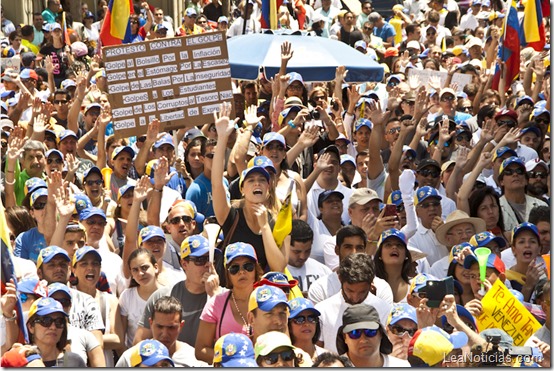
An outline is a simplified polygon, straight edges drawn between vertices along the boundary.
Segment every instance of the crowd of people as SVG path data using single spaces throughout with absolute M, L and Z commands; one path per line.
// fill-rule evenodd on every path
M 46 10 L 34 13 L 31 25 L 16 25 L 2 15 L 1 134 L 2 201 L 8 250 L 3 251 L 3 274 L 12 265 L 14 273 L 3 282 L 1 329 L 2 367 L 32 367 L 369 367 L 531 365 L 550 367 L 550 109 L 549 19 L 545 18 L 546 40 L 544 51 L 522 46 L 520 76 L 509 82 L 502 72 L 497 89 L 493 71 L 507 67 L 497 58 L 506 11 L 501 1 L 473 0 L 467 10 L 453 0 L 408 0 L 393 6 L 390 18 L 375 12 L 371 0 L 361 0 L 358 15 L 337 0 L 285 1 L 278 8 L 278 28 L 301 32 L 303 37 L 328 37 L 350 45 L 382 65 L 383 80 L 349 84 L 347 68 L 338 65 L 334 82 L 309 82 L 287 66 L 294 59 L 295 43 L 282 43 L 280 72 L 272 77 L 261 72 L 257 81 L 233 81 L 233 105 L 226 101 L 205 125 L 163 132 L 157 119 L 147 124 L 147 133 L 121 139 L 114 130 L 104 62 L 98 52 L 107 2 L 100 0 L 95 14 L 83 2 L 81 23 L 62 13 L 61 0 L 48 0 Z M 204 1 L 186 0 L 183 18 L 175 23 L 162 9 L 135 2 L 126 43 L 222 30 L 230 37 L 262 31 L 262 3 L 258 0 L 231 3 L 227 13 L 219 0 Z M 483 329 L 488 309 L 484 299 L 493 287 L 505 289 L 535 326 L 532 332 L 512 331 L 501 322 Z

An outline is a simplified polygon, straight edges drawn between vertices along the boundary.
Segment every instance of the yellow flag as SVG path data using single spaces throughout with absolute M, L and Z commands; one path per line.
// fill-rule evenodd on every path
M 276 220 L 275 224 L 273 228 L 273 236 L 276 243 L 278 247 L 281 247 L 286 237 L 291 233 L 292 229 L 292 222 L 293 218 L 292 211 L 291 198 L 294 182 L 295 181 L 291 179 L 288 191 L 284 201 L 278 214 Z

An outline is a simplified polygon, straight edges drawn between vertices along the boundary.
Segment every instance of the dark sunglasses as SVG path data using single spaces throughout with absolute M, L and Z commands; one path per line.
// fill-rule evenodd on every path
M 413 329 L 408 329 L 403 327 L 399 325 L 393 325 L 389 327 L 391 331 L 394 335 L 401 336 L 402 336 L 406 333 L 408 333 L 409 336 L 412 337 L 414 336 L 417 330 L 417 328 Z
M 146 136 L 142 136 L 138 138 L 137 137 L 137 142 L 139 142 L 144 143 L 146 140 Z
M 69 102 L 66 100 L 54 100 L 53 103 L 56 104 L 65 104 Z
M 305 316 L 300 316 L 290 319 L 296 324 L 301 325 L 305 323 L 316 324 L 318 321 L 318 316 L 314 315 L 309 315 Z
M 519 168 L 511 169 L 506 169 L 503 171 L 503 175 L 507 175 L 510 176 L 515 174 L 519 175 L 523 175 L 525 173 L 524 169 L 517 167 Z
M 548 119 L 538 118 L 540 119 L 535 119 L 535 122 L 538 124 L 548 124 L 550 121 Z
M 187 215 L 183 215 L 181 216 L 177 216 L 170 219 L 169 222 L 171 224 L 178 224 L 182 221 L 181 220 L 186 224 L 188 224 L 192 222 L 193 218 Z
M 461 134 L 457 136 L 456 135 L 456 140 L 460 142 L 461 141 L 469 141 L 471 140 L 471 136 L 466 134 Z
M 195 265 L 201 267 L 201 266 L 205 266 L 209 259 L 209 257 L 207 256 L 203 256 L 199 257 L 189 257 L 185 258 L 186 261 L 191 262 Z
M 438 177 L 440 174 L 441 173 L 437 170 L 424 169 L 417 172 L 419 174 L 424 177 L 432 176 L 434 178 Z
M 394 87 L 398 85 L 400 83 L 395 81 L 394 82 L 392 81 L 390 82 L 389 83 L 388 81 L 387 86 L 392 87 Z
M 139 24 L 139 22 L 137 21 L 132 21 L 129 23 L 134 24 Z
M 103 180 L 102 179 L 98 179 L 96 180 L 88 180 L 84 181 L 84 184 L 87 185 L 101 185 L 103 184 Z
M 207 153 L 209 154 L 205 154 L 205 157 L 209 159 L 213 159 L 214 157 L 214 153 Z
M 278 353 L 269 353 L 268 355 L 262 356 L 262 362 L 266 365 L 273 365 L 277 363 L 280 356 L 284 362 L 288 362 L 292 361 L 295 357 L 295 353 L 292 349 L 288 349 Z
M 501 120 L 497 121 L 498 126 L 501 126 L 506 125 L 511 128 L 515 127 L 518 124 L 515 121 L 511 120 Z
M 472 107 L 468 106 L 464 107 L 461 107 L 460 111 L 464 112 L 468 112 L 472 111 Z
M 51 317 L 47 316 L 43 317 L 35 318 L 34 323 L 37 323 L 46 328 L 48 328 L 54 323 L 57 329 L 63 329 L 66 323 L 66 319 L 62 317 L 59 317 L 55 319 Z
M 237 264 L 232 265 L 228 267 L 228 270 L 231 275 L 235 275 L 238 274 L 241 269 L 246 271 L 249 272 L 253 272 L 255 268 L 255 264 L 252 262 L 247 262 L 241 266 Z
M 107 221 L 106 220 L 102 220 L 96 221 L 90 219 L 86 219 L 88 220 L 85 220 L 86 224 L 90 226 L 97 225 L 101 226 L 105 226 L 107 223 Z
M 440 101 L 447 102 L 445 101 L 450 101 L 450 102 L 455 100 L 455 97 L 451 95 L 447 95 L 449 96 L 444 96 L 440 98 Z
M 44 209 L 47 203 L 45 202 L 34 202 L 32 208 L 35 210 L 40 210 Z
M 393 134 L 397 132 L 399 133 L 401 129 L 400 127 L 395 127 L 397 128 L 391 128 L 390 131 L 389 129 L 387 133 L 389 134 Z
M 541 172 L 536 172 L 532 171 L 528 173 L 528 174 L 530 178 L 534 178 L 547 179 L 548 175 L 547 173 Z
M 362 337 L 362 333 L 368 338 L 372 338 L 376 336 L 379 330 L 377 329 L 371 330 L 373 329 L 356 329 L 347 333 L 348 337 L 353 340 L 356 340 Z
M 57 159 L 47 159 L 47 164 L 49 165 L 53 163 L 59 164 L 63 164 L 64 161 L 61 159 L 59 158 L 55 158 Z
M 282 144 L 276 143 L 270 143 L 270 144 L 266 146 L 266 149 L 270 151 L 276 150 L 280 151 L 284 151 L 285 149 L 285 148 Z
M 438 145 L 438 139 L 433 140 L 430 144 L 432 144 L 436 146 Z M 450 145 L 450 141 L 448 141 L 444 143 L 444 147 L 449 147 Z
M 441 205 L 440 201 L 431 201 L 433 202 L 423 203 L 418 205 L 425 209 L 429 208 L 430 207 L 439 207 Z
M 397 212 L 402 212 L 406 209 L 405 208 L 404 204 L 399 204 L 401 205 L 397 205 L 396 210 L 397 208 Z
M 70 299 L 66 298 L 61 298 L 59 299 L 54 299 L 58 302 L 64 307 L 68 307 L 71 306 L 72 303 Z

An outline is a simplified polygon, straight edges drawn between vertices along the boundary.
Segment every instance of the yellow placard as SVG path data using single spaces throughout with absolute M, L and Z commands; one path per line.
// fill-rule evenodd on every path
M 540 324 L 530 312 L 525 307 L 509 290 L 498 278 L 490 289 L 486 294 L 481 301 L 483 310 L 481 315 L 477 319 L 478 327 L 480 331 L 490 328 L 500 328 L 513 338 L 514 345 L 522 347 L 532 334 L 542 327 Z

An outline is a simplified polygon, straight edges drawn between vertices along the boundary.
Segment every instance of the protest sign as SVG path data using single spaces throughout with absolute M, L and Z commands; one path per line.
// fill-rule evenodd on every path
M 213 122 L 213 112 L 219 110 L 219 105 L 224 101 L 234 104 L 225 32 L 214 32 L 182 37 L 157 39 L 143 42 L 102 48 L 115 134 L 117 138 L 146 134 L 148 123 L 157 118 L 161 121 L 161 132 Z
M 480 331 L 490 328 L 498 328 L 503 330 L 514 339 L 514 346 L 523 346 L 532 334 L 542 327 L 535 318 L 498 278 L 491 288 L 481 300 L 482 306 L 482 314 L 477 319 L 478 326 Z
M 440 79 L 441 88 L 444 88 L 448 73 L 443 71 L 427 70 L 428 69 L 422 70 L 411 68 L 408 71 L 408 76 L 418 76 L 420 81 L 423 85 L 428 86 L 428 82 L 430 81 L 430 78 L 434 76 Z M 472 76 L 468 74 L 454 73 L 451 80 L 451 85 L 456 84 L 458 85 L 458 92 L 461 92 L 466 85 L 472 82 Z
M 16 71 L 20 71 L 21 65 L 21 59 L 19 55 L 17 55 L 10 58 L 1 58 L 0 62 L 1 64 L 2 70 L 4 70 L 8 68 L 12 68 L 16 70 Z

